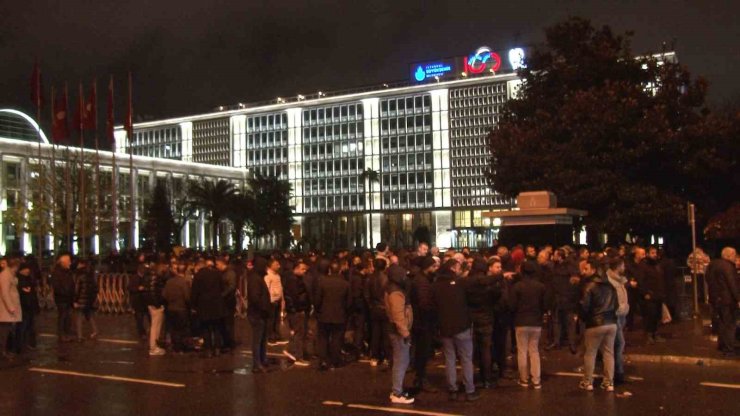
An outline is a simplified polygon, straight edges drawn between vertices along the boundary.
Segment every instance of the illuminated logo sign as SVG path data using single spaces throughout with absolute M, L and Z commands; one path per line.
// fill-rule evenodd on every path
M 515 48 L 510 50 L 509 50 L 508 54 L 509 62 L 513 71 L 515 71 L 526 66 L 524 63 L 524 59 L 525 55 L 523 48 Z
M 417 82 L 423 82 L 432 79 L 440 79 L 454 72 L 454 62 L 450 60 L 441 60 L 432 62 L 411 64 L 411 78 Z
M 501 66 L 501 59 L 500 55 L 493 51 L 488 47 L 484 46 L 477 49 L 475 53 L 464 60 L 464 72 L 474 74 L 480 74 L 487 70 L 494 72 L 497 72 Z

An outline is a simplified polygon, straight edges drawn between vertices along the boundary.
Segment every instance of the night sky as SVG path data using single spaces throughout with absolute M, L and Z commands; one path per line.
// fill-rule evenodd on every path
M 590 18 L 594 23 L 611 25 L 616 31 L 635 30 L 633 48 L 636 53 L 659 52 L 663 43 L 675 43 L 679 58 L 694 73 L 709 79 L 711 103 L 740 102 L 740 17 L 738 1 L 521 1 L 513 2 L 452 0 L 402 1 L 297 1 L 151 0 L 101 1 L 87 0 L 37 1 L 1 0 L 0 13 L 0 106 L 25 109 L 33 114 L 29 93 L 29 80 L 34 60 L 40 59 L 48 104 L 50 84 L 88 82 L 98 77 L 99 105 L 104 107 L 108 74 L 115 75 L 118 98 L 117 122 L 122 122 L 126 70 L 131 67 L 134 75 L 134 107 L 139 120 L 200 113 L 224 105 L 349 88 L 406 79 L 410 62 L 468 54 L 482 44 L 498 49 L 541 42 L 544 28 L 572 14 Z

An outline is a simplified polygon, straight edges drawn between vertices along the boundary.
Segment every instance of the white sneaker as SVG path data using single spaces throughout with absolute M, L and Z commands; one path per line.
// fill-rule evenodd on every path
M 308 361 L 302 360 L 296 360 L 293 364 L 297 366 L 303 367 L 307 367 L 311 365 L 310 364 Z
M 162 356 L 166 354 L 166 351 L 163 349 L 158 347 L 154 349 L 150 349 L 149 354 L 149 356 Z
M 413 404 L 415 399 L 413 397 L 409 397 L 407 394 L 397 395 L 393 393 L 390 394 L 390 399 L 391 403 L 396 404 Z

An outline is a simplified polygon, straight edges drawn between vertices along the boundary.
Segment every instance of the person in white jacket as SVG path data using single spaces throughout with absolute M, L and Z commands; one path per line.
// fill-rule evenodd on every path
M 7 266 L 0 273 L 0 347 L 3 356 L 7 359 L 13 359 L 13 353 L 6 351 L 7 341 L 9 336 L 13 331 L 16 325 L 22 321 L 22 311 L 20 301 L 20 295 L 17 288 L 18 280 L 16 276 L 16 272 L 20 264 L 20 259 L 16 258 L 12 258 L 7 261 Z
M 621 257 L 615 256 L 608 259 L 608 268 L 606 273 L 609 281 L 615 288 L 618 296 L 618 307 L 616 312 L 617 318 L 617 331 L 614 348 L 615 360 L 615 368 L 614 383 L 619 384 L 624 383 L 624 360 L 623 356 L 625 344 L 624 329 L 626 321 L 626 317 L 629 312 L 629 308 L 628 295 L 626 287 L 628 280 L 625 276 L 625 266 L 624 261 Z

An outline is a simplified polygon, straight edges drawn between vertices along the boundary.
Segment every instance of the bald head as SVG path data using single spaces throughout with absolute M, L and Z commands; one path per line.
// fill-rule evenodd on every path
M 736 260 L 737 254 L 736 250 L 732 247 L 724 247 L 721 253 L 721 258 L 730 261 L 734 263 Z

